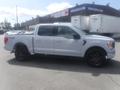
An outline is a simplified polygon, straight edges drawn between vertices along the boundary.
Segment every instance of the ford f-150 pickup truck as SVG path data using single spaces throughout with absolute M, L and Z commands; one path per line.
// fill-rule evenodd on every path
M 114 57 L 115 55 L 115 41 L 111 38 L 103 36 L 97 35 L 90 35 L 83 31 L 73 26 L 69 23 L 53 23 L 49 24 L 39 24 L 32 27 L 32 31 L 21 31 L 20 33 L 14 34 L 8 34 L 6 33 L 4 38 L 5 48 L 5 49 L 14 53 L 15 53 L 15 56 L 16 60 L 27 60 L 30 55 L 40 54 L 51 55 L 70 56 L 77 57 L 81 57 L 86 58 L 82 60 L 86 60 L 89 65 L 96 66 L 102 66 L 108 60 Z

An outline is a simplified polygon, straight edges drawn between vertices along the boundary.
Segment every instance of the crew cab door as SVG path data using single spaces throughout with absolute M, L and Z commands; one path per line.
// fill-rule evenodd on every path
M 38 30 L 38 32 L 34 39 L 34 52 L 37 53 L 48 54 L 52 54 L 53 50 L 53 41 L 55 33 L 54 32 L 56 28 L 55 26 L 40 26 Z
M 58 55 L 62 55 L 73 56 L 80 56 L 82 44 L 83 44 L 83 41 L 80 39 L 80 36 L 80 35 L 71 28 L 67 26 L 58 26 L 58 32 L 55 38 L 54 39 L 54 53 Z M 79 37 L 79 38 L 76 38 L 75 40 L 74 36 L 75 36 Z

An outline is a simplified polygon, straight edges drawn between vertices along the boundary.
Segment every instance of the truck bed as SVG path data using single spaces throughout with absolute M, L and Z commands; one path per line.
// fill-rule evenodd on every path
M 5 45 L 5 49 L 10 50 L 8 51 L 13 51 L 16 44 L 19 43 L 24 43 L 28 48 L 29 46 L 29 51 L 32 52 L 33 52 L 33 42 L 32 44 L 33 40 L 33 35 L 31 34 L 22 33 L 20 34 L 5 34 L 4 42 L 7 37 L 8 42 L 7 40 L 7 43 Z

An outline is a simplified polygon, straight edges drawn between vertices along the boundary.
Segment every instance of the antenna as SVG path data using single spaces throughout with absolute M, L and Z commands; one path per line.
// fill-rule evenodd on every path
M 18 28 L 18 7 L 16 5 L 16 20 L 17 30 Z
M 92 3 L 93 4 L 95 4 L 94 0 Z
M 109 7 L 110 5 L 110 3 L 108 3 L 105 5 Z
M 78 2 L 77 4 L 76 2 L 76 6 L 79 6 Z

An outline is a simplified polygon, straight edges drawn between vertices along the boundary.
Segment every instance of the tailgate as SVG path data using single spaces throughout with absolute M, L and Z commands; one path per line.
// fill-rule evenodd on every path
M 4 37 L 4 46 L 6 50 L 11 51 L 13 50 L 13 47 L 15 35 L 11 35 L 5 34 Z

